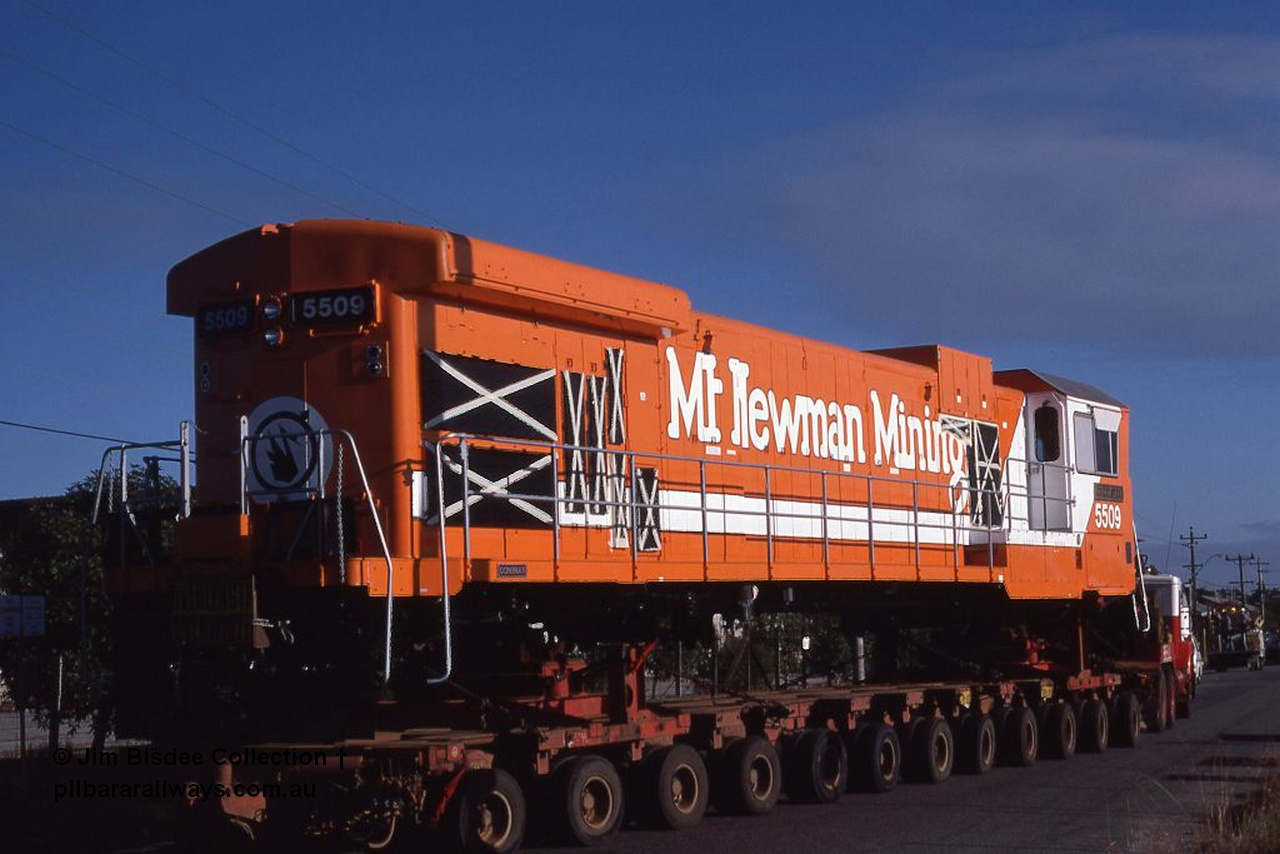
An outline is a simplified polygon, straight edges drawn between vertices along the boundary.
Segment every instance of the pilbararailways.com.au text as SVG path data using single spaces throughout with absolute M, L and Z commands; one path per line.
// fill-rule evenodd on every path
M 182 783 L 158 780 L 147 782 L 95 782 L 83 780 L 73 780 L 53 785 L 55 802 L 67 799 L 155 798 L 176 798 L 204 802 L 211 798 L 248 797 L 283 798 L 316 797 L 316 783 L 237 783 L 231 784 L 211 783 L 203 784 L 192 782 Z

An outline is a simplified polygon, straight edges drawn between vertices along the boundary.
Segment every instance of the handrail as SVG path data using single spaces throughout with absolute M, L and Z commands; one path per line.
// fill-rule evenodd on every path
M 624 510 L 630 514 L 632 533 L 630 546 L 634 561 L 639 510 L 695 512 L 702 516 L 703 564 L 709 563 L 709 514 L 764 519 L 769 564 L 773 562 L 774 541 L 778 536 L 775 520 L 785 519 L 821 520 L 824 568 L 830 565 L 830 543 L 833 538 L 830 529 L 831 522 L 862 522 L 857 518 L 830 518 L 831 507 L 865 507 L 869 564 L 874 568 L 877 526 L 908 527 L 914 535 L 917 566 L 920 562 L 920 530 L 950 530 L 954 564 L 959 565 L 959 516 L 965 516 L 964 531 L 987 532 L 1013 530 L 1015 522 L 1026 522 L 1029 530 L 1041 530 L 1030 525 L 1029 504 L 1024 514 L 1016 513 L 1012 498 L 1031 498 L 1030 488 L 1002 477 L 999 487 L 899 478 L 865 473 L 835 472 L 784 465 L 754 463 L 623 449 L 603 451 L 598 447 L 460 433 L 443 434 L 432 447 L 436 451 L 437 519 L 442 534 L 449 505 L 444 502 L 445 458 L 439 451 L 454 442 L 459 450 L 459 462 L 448 461 L 461 480 L 463 566 L 471 562 L 471 530 L 470 507 L 473 497 L 495 491 L 484 488 L 473 494 L 470 480 L 470 450 L 472 446 L 497 449 L 544 450 L 550 452 L 558 483 L 558 460 L 575 452 L 611 455 L 622 461 L 620 471 L 631 476 L 630 495 L 578 501 L 560 495 L 558 487 L 551 495 L 502 490 L 500 498 L 555 508 L 551 514 L 556 566 L 560 556 L 561 506 L 586 502 L 595 507 Z M 637 465 L 639 460 L 668 461 L 697 467 L 697 505 L 639 501 L 635 482 Z M 753 470 L 764 477 L 763 509 L 738 508 L 713 510 L 708 504 L 707 467 Z M 772 477 L 779 472 L 820 478 L 823 494 L 817 506 L 820 516 L 811 510 L 795 512 L 778 505 L 790 499 L 776 496 Z M 908 511 L 907 519 L 878 518 L 873 486 L 876 481 L 912 490 L 910 504 L 880 503 L 880 509 Z M 827 479 L 832 478 L 867 482 L 867 503 L 832 503 L 827 493 Z M 966 511 L 956 512 L 952 499 L 935 508 L 922 506 L 921 488 L 953 495 L 958 491 L 970 497 Z M 986 537 L 989 569 L 994 566 L 995 539 Z M 993 518 L 983 506 L 992 499 L 1000 521 L 974 521 Z M 1074 499 L 1046 495 L 1045 501 L 1071 505 Z M 933 521 L 928 514 L 947 514 L 948 520 Z M 1019 462 L 1010 456 L 1004 462 Z M 448 580 L 445 568 L 441 580 Z
M 149 565 L 155 566 L 156 561 L 138 525 L 136 516 L 129 504 L 129 451 L 150 449 L 164 451 L 179 450 L 178 459 L 164 458 L 160 461 L 178 462 L 180 466 L 179 482 L 181 495 L 180 517 L 185 518 L 191 514 L 191 488 L 190 467 L 192 460 L 190 449 L 190 422 L 181 421 L 179 431 L 179 440 L 158 442 L 120 443 L 109 447 L 103 451 L 95 481 L 95 490 L 91 522 L 97 526 L 100 517 L 104 488 L 112 454 L 118 454 L 119 488 L 120 563 L 123 568 L 126 561 L 125 530 L 127 525 L 136 539 Z
M 1149 632 L 1152 624 L 1149 604 L 1142 565 L 1142 556 L 1136 529 L 1136 520 L 1133 520 L 1132 527 L 1134 547 L 1135 567 L 1138 581 L 1137 588 L 1132 596 L 1135 615 L 1135 626 L 1140 632 L 1145 633 Z M 1139 589 L 1142 595 L 1143 613 L 1145 620 L 1145 626 L 1138 620 L 1137 605 L 1137 595 Z
M 428 676 L 425 682 L 429 685 L 440 684 L 449 680 L 453 670 L 451 611 L 447 556 L 447 544 L 446 527 L 444 523 L 446 516 L 443 467 L 443 455 L 440 451 L 444 437 L 435 446 L 437 493 L 440 541 L 441 591 L 443 619 L 443 631 L 445 660 L 443 673 L 436 677 Z M 558 526 L 555 540 L 557 564 L 559 556 Z M 467 497 L 464 491 L 463 506 L 467 506 Z M 558 519 L 558 513 L 553 516 Z
M 625 449 L 603 449 L 593 446 L 510 438 L 488 435 L 458 432 L 440 435 L 436 443 L 424 442 L 424 447 L 455 440 L 521 448 L 540 448 L 549 451 L 577 451 L 654 460 L 663 460 L 693 464 L 704 462 L 708 465 L 807 475 L 815 477 L 825 473 L 830 476 L 861 481 L 870 480 L 905 486 L 918 482 L 921 486 L 945 489 L 954 488 L 947 484 L 916 479 L 910 480 L 892 476 L 850 472 L 841 472 L 771 463 L 752 463 L 732 460 L 686 456 Z M 966 485 L 957 485 L 967 491 L 978 491 L 983 494 L 998 495 L 996 490 L 976 490 Z M 1022 457 L 1003 457 L 1003 462 L 1027 463 Z M 1050 500 L 1072 504 L 1072 498 L 1051 498 Z M 1075 471 L 1071 466 L 1054 466 L 1068 472 Z M 1030 494 L 1021 491 L 1019 495 Z
M 673 511 L 699 514 L 704 567 L 710 563 L 710 515 L 763 518 L 769 566 L 773 566 L 777 520 L 786 519 L 820 520 L 824 569 L 829 573 L 831 541 L 844 539 L 845 523 L 862 523 L 861 518 L 831 517 L 831 508 L 865 507 L 867 559 L 874 578 L 878 527 L 908 526 L 912 536 L 917 569 L 921 564 L 921 530 L 950 531 L 953 564 L 959 570 L 961 531 L 986 533 L 988 571 L 994 570 L 996 531 L 1013 531 L 1015 521 L 1030 524 L 1032 492 L 1030 482 L 1015 486 L 1003 465 L 999 486 L 916 479 L 699 457 L 456 432 L 441 434 L 435 441 L 422 444 L 435 458 L 435 522 L 438 528 L 444 651 L 443 674 L 426 678 L 427 685 L 449 681 L 454 667 L 449 562 L 448 520 L 451 502 L 460 514 L 463 571 L 472 561 L 472 498 L 497 493 L 497 499 L 550 507 L 554 571 L 558 573 L 561 557 L 562 507 L 581 504 L 584 523 L 593 515 L 588 508 L 606 508 L 606 513 L 625 512 L 629 526 L 628 544 L 633 568 L 640 553 L 641 513 Z M 554 486 L 550 495 L 516 491 L 491 485 L 472 490 L 471 455 L 472 447 L 497 450 L 543 451 L 549 455 Z M 606 491 L 604 496 L 561 496 L 560 463 L 571 459 L 575 453 L 610 456 L 617 461 L 615 488 Z M 641 500 L 638 482 L 639 461 L 676 463 L 697 468 L 673 482 L 684 483 L 698 491 L 697 503 L 683 504 Z M 763 495 L 749 495 L 743 488 L 742 497 L 763 502 L 763 509 L 739 507 L 730 511 L 723 500 L 718 511 L 709 505 L 708 468 L 751 471 L 763 477 Z M 779 473 L 820 479 L 820 516 L 785 506 L 797 497 L 777 495 L 774 480 Z M 866 504 L 830 501 L 828 479 L 867 483 Z M 909 504 L 876 500 L 874 487 L 877 482 L 911 490 Z M 461 481 L 460 495 L 446 500 L 446 464 Z M 938 507 L 922 506 L 921 489 L 946 492 Z M 1026 499 L 1025 515 L 1014 516 L 1013 498 Z M 1043 501 L 1074 505 L 1073 497 L 1041 496 Z M 451 445 L 458 447 L 458 460 L 446 460 L 445 448 Z M 966 509 L 957 510 L 956 492 L 969 497 Z M 892 518 L 893 511 L 908 511 L 906 519 Z M 1004 464 L 1028 461 L 1006 456 Z M 841 526 L 838 534 L 832 534 L 832 522 Z M 987 501 L 993 502 L 995 514 L 986 508 Z M 617 515 L 608 525 L 620 524 Z
M 189 422 L 183 421 L 180 426 L 181 439 L 174 441 L 139 443 L 122 443 L 111 446 L 104 450 L 100 458 L 100 464 L 95 481 L 95 497 L 92 520 L 95 524 L 98 520 L 106 472 L 108 468 L 109 458 L 112 454 L 120 454 L 122 459 L 121 470 L 127 474 L 127 457 L 129 451 L 146 449 L 165 450 L 179 449 L 180 455 L 179 460 L 183 465 L 180 483 L 184 499 L 184 509 L 189 511 L 190 493 L 190 482 L 187 466 L 191 461 L 188 438 Z M 127 499 L 127 484 L 122 489 L 123 494 Z
M 369 509 L 387 567 L 386 584 L 386 619 L 384 661 L 384 682 L 389 682 L 391 674 L 391 655 L 394 595 L 393 591 L 394 565 L 373 494 L 369 484 L 365 468 L 354 436 L 347 429 L 328 429 L 314 430 L 308 429 L 292 434 L 298 436 L 325 436 L 342 438 L 350 446 Z M 317 476 L 320 482 L 318 487 L 302 486 L 291 486 L 284 490 L 248 490 L 247 468 L 251 444 L 267 437 L 242 435 L 241 458 L 242 508 L 247 509 L 249 496 L 264 495 L 286 491 L 292 493 L 315 493 L 319 499 L 324 499 L 323 464 L 317 465 Z M 337 513 L 342 513 L 341 495 L 338 495 Z
M 538 448 L 550 451 L 555 458 L 560 451 L 574 451 L 604 453 L 627 459 L 630 465 L 637 459 L 660 461 L 664 460 L 698 466 L 701 471 L 710 466 L 752 469 L 769 476 L 773 473 L 790 473 L 822 478 L 833 477 L 856 481 L 879 482 L 900 486 L 947 491 L 959 491 L 978 496 L 992 496 L 998 499 L 999 509 L 1005 518 L 1029 522 L 1029 516 L 1011 516 L 1009 498 L 1031 498 L 1029 489 L 1015 486 L 1008 478 L 1003 478 L 999 489 L 993 489 L 915 479 L 910 480 L 866 473 L 838 472 L 782 465 L 749 463 L 621 449 L 604 451 L 592 446 L 553 443 L 536 440 L 511 439 L 467 433 L 449 433 L 441 436 L 437 442 L 441 446 L 452 441 L 458 442 L 459 448 L 469 448 L 475 443 L 524 449 Z M 521 500 L 560 504 L 577 503 L 568 498 L 504 491 L 505 496 Z M 810 514 L 776 511 L 771 512 L 743 510 L 711 511 L 737 515 L 773 516 L 787 518 L 819 518 Z M 592 499 L 589 503 L 602 506 L 637 507 L 639 503 Z M 1047 501 L 1069 505 L 1075 503 L 1072 497 L 1048 497 Z M 695 509 L 680 505 L 642 505 L 664 509 L 690 510 Z M 984 530 L 1004 529 L 1004 523 L 996 525 L 972 525 L 973 529 Z M 768 487 L 763 495 L 770 506 L 779 500 Z M 1005 462 L 1024 462 L 1018 458 L 1007 457 Z M 908 509 L 912 505 L 902 505 L 902 509 Z M 834 506 L 859 506 L 839 504 Z

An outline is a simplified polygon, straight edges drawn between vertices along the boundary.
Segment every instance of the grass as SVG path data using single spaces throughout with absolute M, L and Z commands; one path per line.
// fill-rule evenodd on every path
M 1201 854 L 1275 854 L 1280 851 L 1280 779 L 1272 779 L 1257 797 L 1247 804 L 1231 810 L 1224 810 L 1215 820 L 1213 838 L 1201 848 Z

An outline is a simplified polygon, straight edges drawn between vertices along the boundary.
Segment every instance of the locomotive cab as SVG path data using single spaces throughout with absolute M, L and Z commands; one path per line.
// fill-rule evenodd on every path
M 1054 375 L 1024 369 L 997 373 L 997 381 L 1020 389 L 1026 394 L 1023 409 L 1025 464 L 1010 477 L 1026 476 L 1019 489 L 1027 504 L 1019 513 L 1030 532 L 1043 542 L 1073 550 L 1077 569 L 1084 570 L 1088 587 L 1115 588 L 1132 587 L 1135 552 L 1131 491 L 1128 487 L 1128 411 L 1123 403 L 1096 387 Z

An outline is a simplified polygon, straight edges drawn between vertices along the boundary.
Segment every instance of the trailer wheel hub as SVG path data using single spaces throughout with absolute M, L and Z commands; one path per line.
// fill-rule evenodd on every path
M 481 798 L 477 804 L 475 817 L 476 821 L 477 835 L 481 841 L 494 850 L 499 850 L 511 834 L 513 823 L 513 810 L 510 802 L 503 793 L 494 791 Z
M 685 814 L 691 813 L 699 803 L 699 789 L 696 771 L 688 765 L 681 764 L 676 770 L 671 779 L 670 793 L 672 802 L 676 809 Z
M 754 797 L 761 800 L 765 799 L 773 789 L 773 771 L 772 766 L 767 757 L 759 756 L 751 764 L 749 772 L 749 783 L 751 792 Z
M 593 776 L 587 780 L 583 786 L 580 801 L 580 807 L 583 820 L 588 826 L 598 829 L 608 826 L 613 814 L 613 794 L 607 781 L 598 776 Z

